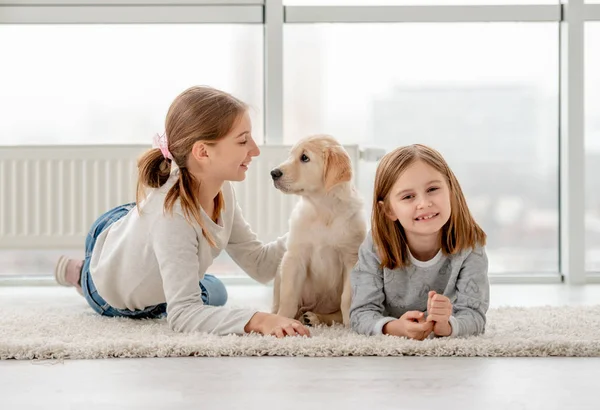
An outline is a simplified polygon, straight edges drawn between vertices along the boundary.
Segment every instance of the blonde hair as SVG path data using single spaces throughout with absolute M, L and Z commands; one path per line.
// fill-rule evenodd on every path
M 191 223 L 193 218 L 199 225 L 211 247 L 215 246 L 214 240 L 208 233 L 200 213 L 200 205 L 196 195 L 201 185 L 187 168 L 188 158 L 194 144 L 199 141 L 209 144 L 214 144 L 228 134 L 238 120 L 249 109 L 245 103 L 225 92 L 210 87 L 196 86 L 187 89 L 175 98 L 168 111 L 165 123 L 165 133 L 167 137 L 168 150 L 180 170 L 178 181 L 171 187 L 166 196 L 164 206 L 165 212 L 172 214 L 174 205 L 179 198 L 186 219 Z M 166 183 L 171 173 L 171 159 L 165 158 L 159 148 L 153 148 L 145 153 L 138 161 L 138 179 L 136 197 L 136 202 L 139 210 L 139 204 L 145 197 L 145 188 L 158 188 Z M 221 191 L 215 199 L 215 208 L 212 217 L 215 221 L 224 209 L 224 199 Z
M 383 157 L 377 167 L 373 199 L 372 224 L 372 237 L 381 261 L 381 266 L 391 269 L 409 266 L 409 253 L 407 239 L 404 229 L 398 220 L 393 222 L 388 218 L 386 211 L 390 210 L 390 192 L 399 177 L 410 165 L 419 160 L 429 165 L 444 176 L 449 188 L 450 195 L 451 213 L 449 220 L 441 229 L 440 245 L 443 253 L 447 255 L 451 255 L 468 248 L 485 245 L 486 235 L 471 215 L 458 180 L 440 153 L 429 147 L 418 144 L 398 148 Z

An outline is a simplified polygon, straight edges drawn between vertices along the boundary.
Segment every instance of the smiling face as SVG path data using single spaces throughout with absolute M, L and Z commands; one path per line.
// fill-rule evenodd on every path
M 246 173 L 252 158 L 260 154 L 260 151 L 251 135 L 252 129 L 251 120 L 247 111 L 239 119 L 228 133 L 220 140 L 215 143 L 209 144 L 204 142 L 207 153 L 211 175 L 216 179 L 227 181 L 241 181 L 245 179 Z
M 275 187 L 285 193 L 304 195 L 326 192 L 339 183 L 352 180 L 352 167 L 350 157 L 340 144 L 333 137 L 320 135 L 308 137 L 300 141 L 293 147 L 287 160 L 271 171 Z
M 437 235 L 449 219 L 451 214 L 450 190 L 444 176 L 434 168 L 421 160 L 417 160 L 407 167 L 397 179 L 389 194 L 387 215 L 393 221 L 398 220 L 406 232 L 407 238 L 410 244 L 411 237 Z

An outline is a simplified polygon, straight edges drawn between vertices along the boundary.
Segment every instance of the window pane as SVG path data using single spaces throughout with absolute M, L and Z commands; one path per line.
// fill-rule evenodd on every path
M 232 93 L 251 105 L 255 137 L 260 144 L 264 141 L 263 110 L 263 29 L 258 25 L 0 25 L 0 54 L 3 58 L 0 79 L 1 145 L 60 144 L 151 144 L 153 134 L 164 130 L 164 121 L 168 107 L 177 94 L 192 85 L 210 85 Z M 83 242 L 79 249 L 50 250 L 0 250 L 0 275 L 51 275 L 57 256 L 64 253 L 72 257 L 83 257 Z M 224 254 L 215 263 L 209 272 L 221 275 L 239 275 L 239 268 Z
M 321 6 L 328 6 L 335 5 L 339 6 L 362 5 L 450 5 L 520 5 L 524 3 L 523 0 L 283 0 L 284 5 Z M 560 0 L 527 0 L 525 3 L 529 5 L 538 4 L 558 4 Z
M 164 131 L 164 121 L 168 107 L 177 94 L 193 85 L 210 85 L 232 93 L 253 106 L 254 131 L 258 141 L 263 142 L 263 46 L 262 26 L 246 25 L 0 25 L 0 54 L 2 58 L 2 75 L 0 79 L 1 145 L 30 144 L 106 144 L 151 143 L 154 133 Z
M 558 272 L 558 25 L 554 23 L 525 24 L 515 23 L 427 24 L 296 25 L 286 27 L 284 48 L 285 142 L 292 143 L 302 136 L 313 133 L 330 133 L 343 142 L 391 148 L 417 142 L 428 144 L 441 151 L 459 178 L 472 211 L 489 236 L 490 272 Z M 359 187 L 367 202 L 371 201 L 375 164 L 362 162 L 359 166 Z
M 586 111 L 585 115 L 586 181 L 585 185 L 586 201 L 586 271 L 600 272 L 600 192 L 598 188 L 600 184 L 600 47 L 600 22 L 587 22 L 586 26 L 585 51 L 585 74 L 585 101 Z

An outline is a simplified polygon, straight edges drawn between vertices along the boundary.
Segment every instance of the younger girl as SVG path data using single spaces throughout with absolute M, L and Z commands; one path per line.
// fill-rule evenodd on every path
M 352 273 L 353 300 L 350 315 L 352 329 L 367 335 L 387 334 L 423 340 L 432 333 L 436 336 L 465 336 L 481 334 L 484 330 L 489 302 L 488 262 L 484 249 L 486 235 L 472 217 L 457 179 L 440 154 L 431 148 L 421 145 L 414 145 L 399 148 L 383 157 L 376 171 L 371 231 L 359 249 L 359 259 Z
M 147 152 L 138 162 L 139 173 L 137 201 L 108 211 L 94 223 L 86 240 L 84 262 L 61 257 L 54 273 L 60 285 L 76 286 L 94 310 L 101 315 L 137 318 L 155 318 L 167 314 L 168 323 L 176 332 L 203 331 L 222 335 L 254 332 L 282 337 L 286 335 L 309 335 L 308 331 L 300 322 L 276 315 L 245 309 L 227 309 L 219 306 L 226 304 L 227 294 L 222 282 L 205 272 L 222 250 L 226 250 L 238 265 L 257 281 L 265 283 L 273 279 L 285 250 L 285 237 L 263 246 L 244 219 L 230 181 L 243 181 L 250 163 L 260 152 L 251 135 L 251 124 L 246 104 L 224 92 L 206 87 L 192 87 L 178 96 L 171 105 L 166 118 L 166 134 L 154 142 L 159 146 Z

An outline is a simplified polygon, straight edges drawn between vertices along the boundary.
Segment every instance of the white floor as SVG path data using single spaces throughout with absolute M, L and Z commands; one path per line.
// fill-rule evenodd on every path
M 74 409 L 205 409 L 217 408 L 230 409 L 276 408 L 281 409 L 349 408 L 364 409 L 368 406 L 377 409 L 505 409 L 600 409 L 600 397 L 595 393 L 600 384 L 600 359 L 593 358 L 421 358 L 417 357 L 395 358 L 358 357 L 340 358 L 215 358 L 121 359 L 82 361 L 0 361 L 0 410 L 49 408 Z M 583 305 L 600 303 L 600 285 L 569 287 L 565 285 L 493 285 L 491 298 L 493 307 L 507 305 L 533 306 L 540 305 Z M 59 303 L 79 297 L 70 289 L 48 287 L 32 288 L 0 288 L 0 310 L 6 304 Z M 230 301 L 234 304 L 246 304 L 267 308 L 270 302 L 270 289 L 262 287 L 230 286 Z

